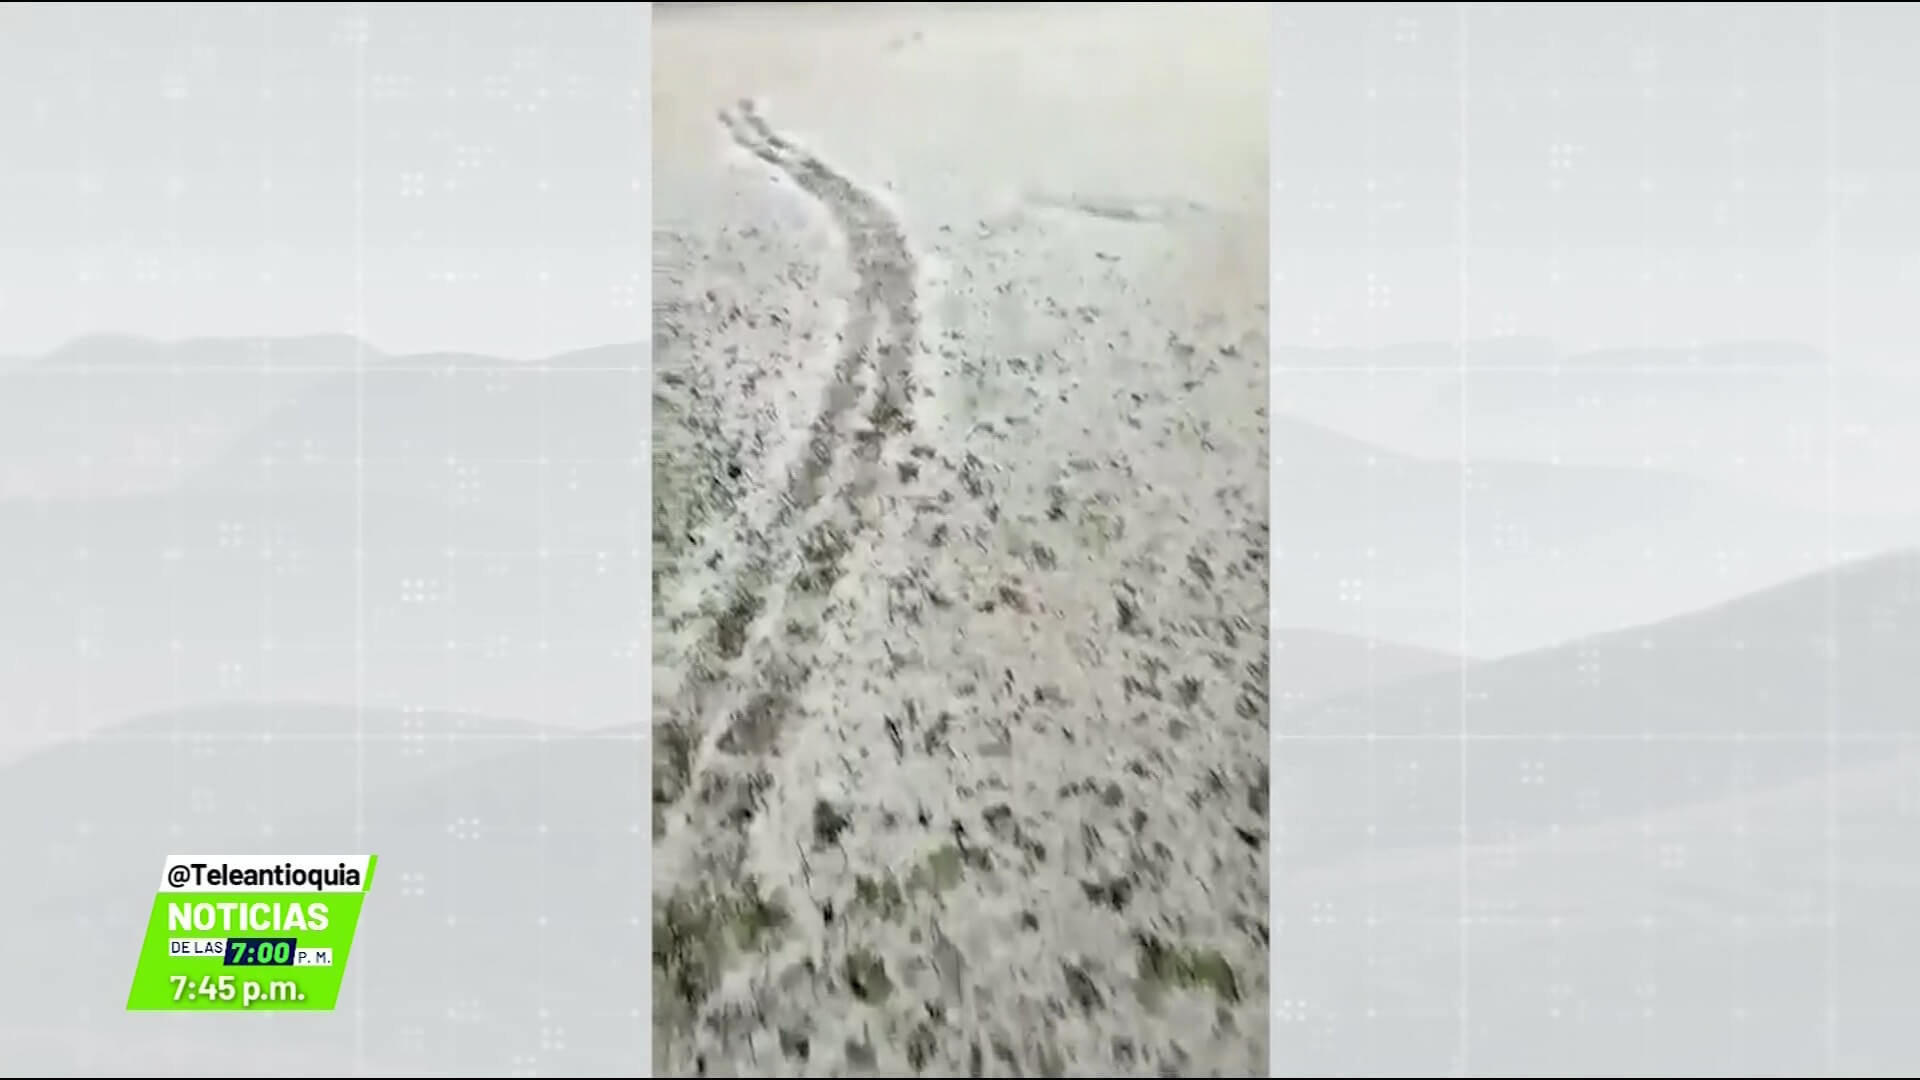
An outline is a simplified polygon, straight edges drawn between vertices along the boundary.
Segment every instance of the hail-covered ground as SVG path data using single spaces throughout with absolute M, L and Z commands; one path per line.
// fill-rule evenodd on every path
M 1199 12 L 1200 6 L 933 7 L 656 8 L 654 46 L 654 1046 L 659 1075 L 1246 1075 L 1266 1068 L 1268 895 L 1266 148 L 1265 6 Z

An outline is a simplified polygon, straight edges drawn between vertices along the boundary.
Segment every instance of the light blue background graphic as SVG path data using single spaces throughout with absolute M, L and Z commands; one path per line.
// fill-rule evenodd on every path
M 7 4 L 0 13 L 0 418 L 0 864 L 7 868 L 0 923 L 32 931 L 0 938 L 0 1067 L 8 1075 L 635 1075 L 647 1062 L 647 634 L 648 5 Z M 127 1015 L 125 993 L 162 859 L 181 850 L 261 855 L 378 850 L 381 867 L 335 1013 L 298 1016 Z
M 1906 5 L 1313 5 L 1277 7 L 1274 160 L 1274 1040 L 1275 1075 L 1909 1075 L 1920 1062 L 1920 921 L 1920 758 L 1920 608 L 1919 368 L 1913 298 L 1920 268 L 1920 138 L 1913 127 L 1920 18 Z

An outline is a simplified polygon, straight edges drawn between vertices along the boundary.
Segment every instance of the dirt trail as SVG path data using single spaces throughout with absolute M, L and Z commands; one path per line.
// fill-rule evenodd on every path
M 911 432 L 912 359 L 918 346 L 917 268 L 900 225 L 882 203 L 816 156 L 774 130 L 750 100 L 719 114 L 734 143 L 773 167 L 826 210 L 842 242 L 856 282 L 831 360 L 832 370 L 808 429 L 804 451 L 787 476 L 784 497 L 758 530 L 726 589 L 731 599 L 709 629 L 709 653 L 721 661 L 694 672 L 683 692 L 687 704 L 656 729 L 656 743 L 666 743 L 670 774 L 665 801 L 656 775 L 656 853 L 681 895 L 710 896 L 733 890 L 747 857 L 747 826 L 774 781 L 767 769 L 816 662 L 804 636 L 789 629 L 819 622 L 844 557 L 870 522 L 857 497 L 873 490 L 886 444 Z M 713 988 L 714 971 L 705 975 L 705 985 L 680 987 L 681 997 L 696 1006 Z
M 907 410 L 912 401 L 911 362 L 919 327 L 915 286 L 916 266 L 899 223 L 879 201 L 819 159 L 772 129 L 751 101 L 741 101 L 736 109 L 721 113 L 721 120 L 737 145 L 779 169 L 830 214 L 848 246 L 850 260 L 859 278 L 850 319 L 843 332 L 834 375 L 811 428 L 808 457 L 790 480 L 788 506 L 801 514 L 821 500 L 823 483 L 847 435 L 846 422 L 870 369 L 879 376 L 867 432 L 854 433 L 864 438 L 883 437 L 907 430 Z
M 1266 1062 L 1265 353 L 1261 310 L 1233 299 L 1258 293 L 1262 265 L 1243 283 L 1211 252 L 1230 226 L 1196 215 L 1018 212 L 996 221 L 945 215 L 921 184 L 912 191 L 913 238 L 889 204 L 743 102 L 719 116 L 736 154 L 704 211 L 703 253 L 672 290 L 686 317 L 656 373 L 656 489 L 664 444 L 689 501 L 665 507 L 672 558 L 656 557 L 655 669 L 654 1036 L 656 1075 L 1246 1075 Z

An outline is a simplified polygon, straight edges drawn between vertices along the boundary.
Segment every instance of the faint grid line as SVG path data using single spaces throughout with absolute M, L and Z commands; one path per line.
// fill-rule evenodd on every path
M 75 697 L 84 716 L 93 710 L 89 691 L 94 668 L 93 653 L 76 668 Z M 79 85 L 90 98 L 93 91 L 94 52 L 89 48 L 76 49 L 79 71 Z M 84 164 L 87 175 L 97 175 L 98 171 L 93 139 L 86 125 L 81 125 L 79 134 L 84 150 Z M 90 607 L 95 603 L 95 581 L 89 565 L 80 571 L 80 595 Z M 86 290 L 81 290 L 81 315 L 92 324 L 98 319 Z M 82 410 L 89 430 L 93 429 L 96 418 L 92 396 L 83 399 Z M 90 548 L 94 545 L 94 534 L 89 521 L 81 526 L 82 541 Z M 75 5 L 68 9 L 73 25 L 82 25 L 85 8 Z M 90 489 L 94 480 L 94 463 L 90 460 L 83 468 L 83 476 Z M 75 611 L 75 630 L 82 633 L 86 628 L 85 620 Z M 76 32 L 75 41 L 97 40 L 88 32 Z
M 1654 190 L 1651 184 L 1653 160 L 1652 123 L 1656 104 L 1659 54 L 1653 45 L 1643 45 L 1648 63 L 1642 77 L 1638 130 L 1640 134 L 1640 181 L 1637 205 L 1640 216 L 1641 237 L 1639 247 L 1642 273 L 1638 321 L 1641 340 L 1652 340 L 1652 305 L 1649 301 L 1657 260 L 1653 221 Z M 1639 943 L 1639 972 L 1649 985 L 1657 985 L 1658 949 L 1650 934 L 1644 932 Z M 1645 848 L 1652 846 L 1651 817 L 1649 812 L 1641 818 L 1641 844 Z M 1638 764 L 1642 799 L 1646 801 L 1650 786 L 1645 759 L 1641 759 Z M 1635 42 L 1652 40 L 1635 33 Z
M 1746 184 L 1747 162 L 1744 139 L 1732 139 L 1729 147 L 1735 189 L 1727 196 L 1732 204 L 1736 233 L 1735 248 L 1749 251 Z M 1750 850 L 1747 835 L 1751 813 L 1751 793 L 1746 785 L 1740 785 L 1731 796 L 1736 828 L 1735 849 L 1740 857 L 1747 857 Z M 1734 952 L 1732 964 L 1738 978 L 1743 984 L 1752 968 L 1751 948 L 1743 947 Z M 1745 73 L 1737 50 L 1729 55 L 1734 68 L 1733 80 L 1736 87 L 1744 87 Z M 1737 1008 L 1744 1010 L 1747 1006 L 1748 994 L 1739 995 Z M 1735 123 L 1744 122 L 1744 115 L 1740 115 Z
M 548 688 L 550 670 L 547 643 L 550 584 L 545 546 L 552 532 L 551 511 L 548 495 L 548 394 L 547 369 L 542 366 L 537 383 L 537 440 L 540 461 L 536 468 L 535 515 L 541 558 L 536 561 L 536 631 L 539 643 L 536 665 L 542 691 Z M 549 155 L 551 113 L 542 111 L 538 125 L 538 189 L 535 195 L 541 235 L 547 236 L 551 218 L 545 173 Z M 548 854 L 543 825 L 536 840 L 536 894 L 541 902 L 536 925 L 543 930 L 546 925 L 545 909 L 549 884 L 545 874 Z M 552 53 L 552 6 L 542 6 L 540 63 L 542 82 L 548 77 Z M 545 274 L 541 274 L 536 294 L 537 319 L 543 332 L 551 326 L 550 295 Z M 545 949 L 538 949 L 535 964 L 536 992 L 544 1018 L 546 1006 L 548 964 Z M 536 813 L 545 820 L 547 764 L 545 755 L 536 755 Z
M 1267 956 L 1269 971 L 1268 1032 L 1269 1076 L 1283 1076 L 1280 1048 L 1282 1037 L 1282 1012 L 1273 995 L 1282 984 L 1281 947 L 1288 930 L 1280 911 L 1284 858 L 1277 848 L 1270 848 L 1268 918 L 1271 936 Z M 1280 157 L 1283 91 L 1279 63 L 1286 20 L 1269 8 L 1269 201 L 1276 198 L 1281 185 L 1274 180 L 1282 166 Z M 1283 259 L 1277 215 L 1269 213 L 1269 300 L 1281 292 Z M 1277 647 L 1281 617 L 1269 580 L 1269 633 L 1270 673 L 1279 671 L 1281 659 Z M 1268 414 L 1270 418 L 1282 412 L 1280 366 L 1269 358 Z M 1269 798 L 1269 836 L 1283 836 L 1279 799 Z M 1279 746 L 1273 724 L 1273 708 L 1269 704 L 1269 787 Z M 1278 341 L 1281 332 L 1279 303 L 1268 303 L 1269 339 Z M 1269 468 L 1270 513 L 1279 514 L 1278 472 Z M 1269 529 L 1269 567 L 1279 566 L 1279 529 Z
M 448 731 L 435 733 L 369 731 L 359 734 L 344 732 L 289 732 L 267 731 L 247 733 L 182 729 L 168 732 L 117 732 L 78 736 L 73 741 L 95 745 L 144 745 L 164 743 L 259 744 L 295 743 L 312 744 L 347 744 L 496 743 L 519 744 L 568 743 L 629 743 L 647 741 L 646 733 L 609 731 L 577 732 L 562 730 L 515 732 L 474 732 Z
M 1377 13 L 1363 32 L 1363 76 L 1365 84 L 1365 125 L 1367 301 L 1363 316 L 1365 343 L 1370 352 L 1378 347 L 1378 329 L 1373 302 L 1373 280 L 1378 264 L 1378 202 L 1375 189 L 1375 171 L 1377 167 L 1377 77 L 1376 66 Z M 1378 606 L 1373 600 L 1374 553 L 1371 547 L 1366 554 L 1366 626 L 1369 639 L 1378 638 Z M 1377 891 L 1370 888 L 1367 893 L 1368 931 L 1366 938 L 1366 970 L 1373 970 L 1378 962 L 1378 947 L 1373 918 L 1378 909 Z M 1370 747 L 1366 763 L 1367 819 L 1373 821 L 1379 814 L 1378 774 L 1377 761 Z M 1370 535 L 1379 529 L 1376 500 L 1378 492 L 1377 473 L 1369 468 L 1365 478 Z M 1378 684 L 1376 656 L 1372 649 L 1367 650 L 1365 684 L 1371 692 Z M 1367 830 L 1363 843 L 1364 856 L 1371 861 L 1376 851 L 1374 829 Z M 1367 1003 L 1370 1014 L 1377 1006 L 1378 998 L 1373 981 L 1368 980 Z M 1377 370 L 1370 366 L 1367 374 L 1369 399 L 1377 392 Z
M 451 601 L 448 605 L 447 640 L 450 646 L 457 641 L 458 577 L 456 572 L 459 561 L 452 553 L 452 539 L 455 534 L 453 500 L 447 500 L 445 526 L 449 550 L 445 556 Z M 435 891 L 441 899 L 443 921 L 450 925 L 457 915 L 453 908 L 453 899 L 460 894 L 460 844 L 447 842 L 444 846 L 449 881 Z M 450 472 L 459 453 L 459 429 L 453 381 L 449 377 L 444 393 L 447 414 L 448 464 Z M 449 712 L 457 700 L 458 663 L 459 649 L 450 647 L 444 650 L 444 689 Z M 450 33 L 445 40 L 446 86 L 458 86 L 457 65 L 458 36 Z M 459 1062 L 460 1024 L 449 1024 L 447 1028 L 446 1063 L 451 1071 Z M 446 822 L 451 823 L 457 819 L 456 778 L 449 776 L 443 805 Z M 458 108 L 453 97 L 442 95 L 440 108 L 448 130 L 454 130 Z M 450 487 L 455 479 L 449 475 L 448 480 Z M 471 740 L 461 737 L 463 745 Z
M 649 571 L 638 576 L 643 618 L 639 619 L 646 647 L 635 667 L 638 682 L 636 704 L 642 712 L 651 712 L 651 552 L 641 544 L 637 530 L 633 544 L 645 553 Z M 639 309 L 649 313 L 644 380 L 636 389 L 642 403 L 643 453 L 651 465 L 651 373 L 652 369 L 651 316 L 653 301 L 653 280 L 649 273 Z M 640 1067 L 652 1072 L 651 972 L 640 977 L 641 1007 L 632 1011 L 642 1055 Z M 637 146 L 651 148 L 651 78 L 643 78 L 640 83 L 639 133 Z M 651 225 L 651 156 L 647 153 L 639 154 L 642 188 L 637 210 L 646 225 Z M 641 724 L 640 740 L 645 748 L 636 756 L 641 773 L 636 786 L 651 793 L 651 725 Z M 651 3 L 644 3 L 637 23 L 641 37 L 637 67 L 650 72 Z M 651 899 L 651 828 L 639 832 L 645 883 L 634 892 Z M 642 501 L 651 516 L 651 467 L 641 471 Z M 652 918 L 638 919 L 644 950 L 650 957 Z
M 1457 357 L 1459 369 L 1460 496 L 1458 530 L 1460 656 L 1471 655 L 1467 628 L 1469 593 L 1468 501 L 1469 497 L 1468 422 L 1469 414 L 1468 365 L 1471 209 L 1470 204 L 1470 34 L 1471 2 L 1458 6 L 1458 191 L 1459 238 L 1458 261 L 1459 296 Z M 1470 1075 L 1471 1033 L 1470 1008 L 1471 979 L 1470 934 L 1471 893 L 1469 858 L 1469 785 L 1461 783 L 1459 795 L 1459 854 L 1458 873 L 1459 928 L 1458 932 L 1459 968 L 1456 1075 Z M 1468 776 L 1469 666 L 1462 664 L 1458 676 L 1460 720 L 1459 763 L 1462 777 Z
M 603 458 L 543 458 L 496 457 L 444 459 L 437 460 L 419 456 L 407 457 L 350 457 L 311 456 L 302 455 L 283 457 L 269 455 L 255 459 L 254 464 L 271 467 L 285 466 L 293 467 L 341 466 L 361 464 L 377 467 L 419 465 L 431 463 L 461 467 L 495 465 L 538 467 L 565 466 L 618 466 L 629 469 L 640 467 L 642 461 L 633 457 Z M 89 464 L 104 462 L 139 465 L 145 462 L 137 457 L 114 459 L 95 455 L 90 457 Z
M 168 464 L 168 490 L 174 494 L 167 502 L 167 553 L 185 552 L 183 502 L 180 491 L 182 448 L 181 431 L 185 417 L 180 386 L 182 376 L 177 364 L 169 367 L 166 392 L 169 417 L 167 436 L 170 453 Z M 181 701 L 180 610 L 180 585 L 178 575 L 169 575 L 167 590 L 169 641 L 168 681 L 170 701 L 176 705 Z M 182 174 L 184 167 L 181 139 L 181 101 L 172 99 L 167 105 L 169 135 L 167 160 L 171 170 L 169 185 Z M 170 197 L 166 200 L 167 258 L 170 266 L 178 266 L 181 243 L 178 225 L 178 200 Z M 170 329 L 176 329 L 181 296 L 186 290 L 176 272 L 169 275 L 167 283 L 173 298 L 167 318 Z M 197 35 L 190 32 L 187 40 L 190 48 L 198 47 Z
M 412 357 L 388 358 L 377 356 L 363 374 L 376 377 L 472 375 L 496 375 L 520 377 L 584 374 L 631 374 L 648 370 L 643 364 L 574 366 L 553 364 L 545 361 L 516 361 L 476 355 L 475 360 L 445 364 L 428 362 Z M 353 365 L 297 364 L 277 364 L 266 370 L 235 364 L 202 363 L 173 364 L 168 370 L 184 375 L 303 375 L 322 376 L 351 374 Z M 98 362 L 56 362 L 22 370 L 36 377 L 99 374 L 122 376 L 147 370 L 130 365 Z M 378 353 L 363 341 L 356 344 L 357 357 Z M 263 339 L 263 347 L 270 350 L 277 342 Z
M 1480 914 L 1466 920 L 1474 927 L 1531 930 L 1553 935 L 1565 930 L 1615 932 L 1659 930 L 1682 930 L 1698 934 L 1710 926 L 1702 920 L 1680 917 L 1645 916 L 1630 918 L 1614 918 L 1553 915 L 1502 915 Z M 1816 930 L 1824 925 L 1824 917 L 1817 915 L 1771 918 L 1746 916 L 1739 929 L 1724 931 L 1729 939 L 1756 932 Z M 1451 928 L 1458 920 L 1448 916 L 1401 916 L 1368 920 L 1358 920 L 1316 915 L 1304 920 L 1327 926 L 1350 925 L 1355 922 L 1397 928 Z M 1498 858 L 1502 852 L 1482 847 L 1480 854 Z M 1431 1015 L 1451 1017 L 1451 1012 L 1435 1009 Z M 1638 1016 L 1639 1010 L 1635 1008 L 1622 1013 Z
M 485 642 L 477 644 L 395 645 L 383 649 L 387 655 L 400 657 L 417 656 L 424 657 L 450 652 L 494 658 L 525 652 L 535 647 L 515 641 L 502 648 Z M 637 641 L 625 644 L 610 644 L 600 638 L 580 641 L 549 642 L 549 652 L 571 652 L 584 655 L 609 652 L 624 656 L 640 648 L 642 643 Z M 284 645 L 275 642 L 271 651 L 282 653 L 330 655 L 339 652 L 338 646 L 325 644 L 302 644 Z M 250 642 L 245 638 L 223 638 L 197 641 L 198 646 L 241 645 Z M 149 647 L 129 645 L 123 648 L 97 650 L 94 655 L 125 652 L 149 653 Z
M 260 202 L 260 257 L 263 265 L 270 265 L 272 247 L 271 241 L 277 222 L 274 207 L 275 140 L 276 124 L 263 124 L 264 136 Z M 261 7 L 262 48 L 259 76 L 262 91 L 259 108 L 270 117 L 278 109 L 277 96 L 272 94 L 275 47 L 274 23 L 275 9 L 269 5 Z M 274 369 L 274 342 L 265 340 L 260 353 L 260 372 L 262 376 L 256 399 L 262 416 L 269 415 L 274 399 L 268 388 Z M 274 582 L 271 573 L 261 573 L 262 638 L 269 642 L 274 635 Z M 256 649 L 264 695 L 270 700 L 274 698 L 275 676 L 273 649 Z M 269 481 L 264 494 L 270 513 L 275 504 L 276 485 Z M 267 798 L 271 800 L 274 794 L 270 788 Z
M 1823 206 L 1825 229 L 1823 280 L 1824 425 L 1826 439 L 1824 469 L 1826 503 L 1824 521 L 1827 566 L 1836 564 L 1835 521 L 1836 517 L 1833 352 L 1836 333 L 1836 302 L 1837 186 L 1835 117 L 1834 12 L 1831 3 L 1821 4 L 1823 99 Z M 1824 897 L 1826 916 L 1823 957 L 1825 981 L 1824 1074 L 1834 1076 L 1838 1047 L 1836 859 L 1837 823 L 1835 776 L 1837 765 L 1837 664 L 1839 644 L 1836 576 L 1829 571 L 1824 584 L 1828 635 L 1824 667 L 1826 720 L 1824 807 L 1825 865 Z
M 1561 292 L 1563 248 L 1561 216 L 1564 212 L 1561 184 L 1556 181 L 1549 184 L 1550 222 L 1550 301 L 1557 301 Z M 1550 36 L 1549 49 L 1553 88 L 1550 97 L 1551 130 L 1557 136 L 1565 129 L 1561 103 L 1564 86 L 1565 57 L 1561 54 L 1560 37 L 1557 32 Z M 1560 984 L 1565 970 L 1565 942 L 1557 923 L 1551 930 L 1551 977 L 1554 984 Z M 1559 864 L 1561 838 L 1558 830 L 1550 830 L 1546 841 L 1550 858 Z M 1555 391 L 1564 392 L 1566 383 L 1561 380 L 1566 366 L 1560 356 L 1555 355 L 1553 372 Z M 1550 442 L 1557 461 L 1566 449 L 1557 430 Z M 1561 716 L 1556 708 L 1554 722 L 1556 731 L 1560 730 Z M 1552 309 L 1562 310 L 1555 302 Z
M 370 29 L 364 4 L 355 4 L 351 28 L 354 59 L 354 308 L 355 518 L 354 583 L 355 631 L 354 672 L 355 694 L 354 812 L 356 848 L 364 851 L 366 834 L 365 759 L 366 660 L 365 547 L 365 377 L 366 365 L 365 252 L 366 122 L 366 44 Z M 364 962 L 354 970 L 354 1046 L 356 1074 L 366 1074 L 365 1038 Z
M 1545 364 L 1436 363 L 1396 364 L 1370 364 L 1366 363 L 1301 365 L 1275 363 L 1275 369 L 1290 375 L 1421 374 L 1445 375 L 1462 374 L 1538 374 L 1573 380 L 1588 377 L 1627 375 L 1675 376 L 1789 374 L 1813 375 L 1821 370 L 1812 366 L 1775 363 L 1684 364 L 1606 363 L 1561 365 Z
M 1470 733 L 1300 733 L 1275 735 L 1275 742 L 1312 743 L 1381 743 L 1428 744 L 1465 742 L 1493 744 L 1582 744 L 1771 745 L 1821 747 L 1831 743 L 1837 746 L 1897 747 L 1920 746 L 1920 733 L 1883 732 L 1836 732 L 1829 734 L 1810 731 L 1801 733 L 1696 733 L 1684 732 L 1596 733 L 1563 732 L 1529 733 L 1474 732 Z
M 168 551 L 184 551 L 183 500 L 179 493 L 180 428 L 184 419 L 180 391 L 181 373 L 170 368 L 166 392 L 169 423 L 168 441 L 172 452 L 169 471 L 171 497 L 167 501 Z M 180 638 L 180 576 L 170 573 L 167 588 L 167 622 L 170 639 L 168 653 L 168 692 L 171 705 L 181 702 L 181 651 L 176 647 Z M 180 246 L 177 200 L 170 198 L 166 201 L 167 257 L 170 272 L 165 280 L 172 299 L 165 319 L 171 328 L 177 325 L 180 299 L 185 290 L 176 271 Z M 171 171 L 169 184 L 183 172 L 181 141 L 181 100 L 169 100 L 166 105 L 167 129 L 167 161 Z M 170 755 L 171 776 L 176 787 L 191 786 L 191 768 L 183 771 L 177 752 Z M 198 45 L 197 35 L 191 28 L 186 34 L 189 50 Z M 176 1044 L 170 1056 L 183 1066 L 181 1047 Z

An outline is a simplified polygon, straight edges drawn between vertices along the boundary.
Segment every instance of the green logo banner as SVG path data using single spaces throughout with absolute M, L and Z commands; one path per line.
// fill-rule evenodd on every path
M 167 860 L 141 948 L 127 1004 L 129 1010 L 182 1011 L 275 1010 L 327 1011 L 335 1008 L 354 936 L 373 878 L 377 855 L 322 857 L 174 857 Z

